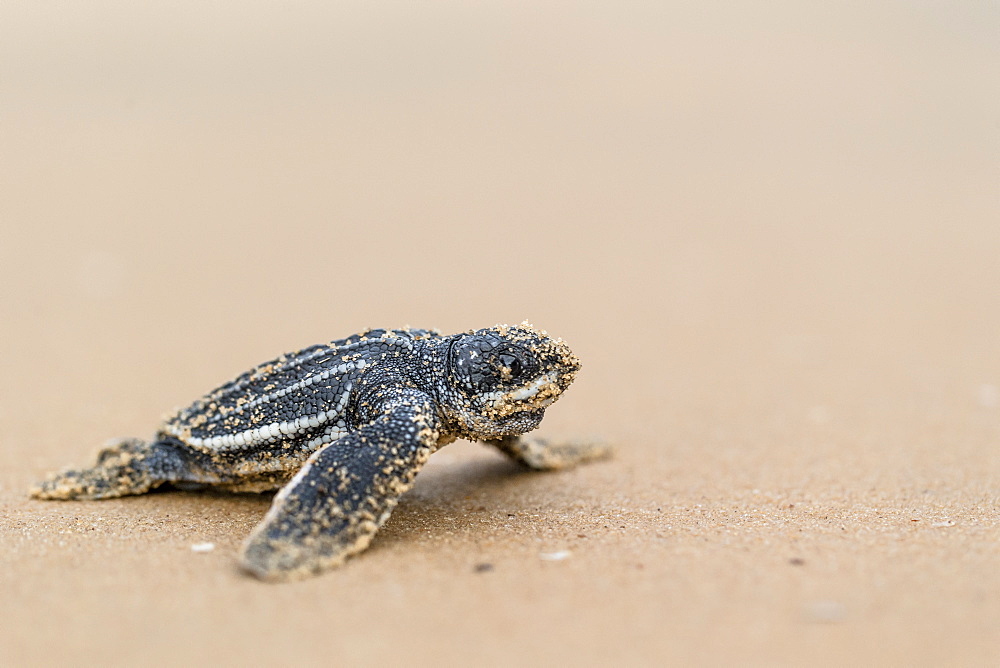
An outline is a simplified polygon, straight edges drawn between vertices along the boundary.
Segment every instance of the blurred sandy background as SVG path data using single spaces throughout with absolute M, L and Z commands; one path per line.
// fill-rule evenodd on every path
M 76 664 L 528 665 L 785 664 L 985 665 L 1000 656 L 1000 13 L 997 2 L 509 3 L 19 2 L 0 3 L 0 649 L 3 665 Z M 528 476 L 481 446 L 458 443 L 437 454 L 368 552 L 325 577 L 285 586 L 265 586 L 236 572 L 235 551 L 269 504 L 267 497 L 172 493 L 97 503 L 42 503 L 25 498 L 27 486 L 49 470 L 86 461 L 109 436 L 150 434 L 162 414 L 277 353 L 375 326 L 434 326 L 450 332 L 526 318 L 571 342 L 585 370 L 542 427 L 549 436 L 601 434 L 619 445 L 616 460 L 564 473 Z M 189 549 L 204 540 L 217 545 L 208 555 Z

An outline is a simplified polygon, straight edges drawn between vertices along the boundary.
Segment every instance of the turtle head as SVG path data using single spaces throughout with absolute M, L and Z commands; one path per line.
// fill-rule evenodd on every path
M 443 407 L 446 418 L 463 438 L 483 440 L 524 433 L 537 427 L 547 407 L 553 403 L 571 383 L 580 367 L 579 361 L 566 344 L 523 322 L 520 326 L 502 325 L 449 337 Z

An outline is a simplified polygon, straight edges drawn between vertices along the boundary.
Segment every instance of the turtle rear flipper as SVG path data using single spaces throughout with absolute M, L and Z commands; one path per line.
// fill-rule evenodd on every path
M 373 422 L 314 453 L 298 473 L 276 496 L 270 510 L 248 539 L 244 548 L 242 562 L 245 569 L 262 579 L 285 580 L 307 576 L 339 565 L 348 557 L 365 549 L 378 529 L 388 518 L 401 495 L 410 488 L 417 473 L 433 451 L 438 437 L 437 420 L 429 397 L 416 391 L 401 395 Z
M 149 442 L 133 438 L 126 438 L 113 442 L 99 452 L 96 465 L 91 468 L 77 470 L 71 469 L 51 475 L 32 489 L 30 493 L 34 498 L 49 500 L 95 500 L 142 494 L 163 483 L 183 478 L 188 469 L 186 459 L 178 447 L 167 441 Z
M 550 442 L 546 439 L 521 435 L 486 441 L 517 462 L 531 469 L 544 471 L 568 468 L 584 463 L 610 458 L 613 452 L 610 445 L 601 441 Z

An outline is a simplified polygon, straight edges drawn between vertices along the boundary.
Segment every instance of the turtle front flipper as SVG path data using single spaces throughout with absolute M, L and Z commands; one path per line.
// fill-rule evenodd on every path
M 411 487 L 416 474 L 434 450 L 438 437 L 437 420 L 430 398 L 418 392 L 408 392 L 386 403 L 382 415 L 367 425 L 314 453 L 294 478 L 277 494 L 269 511 L 247 540 L 241 562 L 245 569 L 262 579 L 281 580 L 301 578 L 339 565 L 348 557 L 365 549 L 380 526 L 386 521 L 401 495 Z
M 189 468 L 189 461 L 176 445 L 167 441 L 148 442 L 135 438 L 126 438 L 111 442 L 99 452 L 96 465 L 85 469 L 72 469 L 53 474 L 30 490 L 30 494 L 35 498 L 46 500 L 95 500 L 142 494 L 163 483 L 183 479 Z
M 568 468 L 580 464 L 608 458 L 612 455 L 613 449 L 609 444 L 600 441 L 560 442 L 553 443 L 543 438 L 519 436 L 511 436 L 500 439 L 485 441 L 521 464 L 535 470 L 554 470 Z

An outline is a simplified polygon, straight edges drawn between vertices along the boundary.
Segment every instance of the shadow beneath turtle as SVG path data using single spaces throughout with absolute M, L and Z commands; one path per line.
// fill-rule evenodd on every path
M 503 519 L 520 508 L 526 495 L 539 485 L 547 485 L 546 478 L 555 472 L 534 471 L 487 449 L 478 452 L 468 451 L 455 458 L 432 459 L 417 477 L 414 487 L 401 498 L 391 517 L 376 535 L 368 551 L 379 551 L 456 531 L 465 531 L 474 526 L 480 526 L 482 518 Z M 200 514 L 206 517 L 225 515 L 247 532 L 263 517 L 270 505 L 275 492 L 230 492 L 195 483 L 163 484 L 149 494 L 160 497 L 159 508 L 164 508 L 162 502 L 167 501 L 166 509 L 200 509 Z

